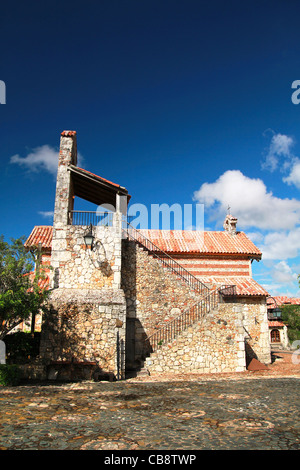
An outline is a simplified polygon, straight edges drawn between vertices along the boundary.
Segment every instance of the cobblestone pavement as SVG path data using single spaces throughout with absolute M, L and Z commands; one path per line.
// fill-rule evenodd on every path
M 35 384 L 0 388 L 0 450 L 18 450 L 176 450 L 298 450 L 300 446 L 300 424 L 299 403 L 300 365 L 295 369 L 285 374 L 273 368 L 270 372 L 233 374 L 229 376 L 156 377 L 139 378 L 116 382 L 94 382 Z

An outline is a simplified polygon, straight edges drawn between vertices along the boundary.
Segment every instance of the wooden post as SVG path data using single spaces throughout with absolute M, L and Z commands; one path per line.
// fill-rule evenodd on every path
M 42 243 L 40 242 L 39 241 L 38 246 L 36 253 L 35 273 L 34 285 L 35 284 L 37 284 L 38 287 L 38 283 L 40 271 L 41 255 L 42 247 Z M 31 334 L 33 337 L 35 329 L 36 312 L 32 312 L 31 327 Z

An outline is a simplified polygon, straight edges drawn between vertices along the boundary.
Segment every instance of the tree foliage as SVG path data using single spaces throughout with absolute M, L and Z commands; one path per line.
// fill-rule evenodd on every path
M 300 339 L 300 305 L 295 305 L 291 304 L 289 305 L 283 305 L 281 306 L 282 314 L 282 320 L 287 324 L 288 328 L 288 335 L 290 342 L 292 342 Z
M 40 288 L 39 284 L 39 280 L 44 277 L 43 271 L 38 269 L 35 276 L 31 274 L 34 267 L 34 258 L 31 253 L 26 252 L 24 245 L 24 237 L 17 239 L 11 239 L 11 243 L 5 242 L 3 235 L 0 238 L 0 340 L 4 338 L 11 330 L 24 320 L 28 319 L 31 314 L 36 314 L 42 309 L 44 309 L 44 303 L 48 294 L 48 290 Z

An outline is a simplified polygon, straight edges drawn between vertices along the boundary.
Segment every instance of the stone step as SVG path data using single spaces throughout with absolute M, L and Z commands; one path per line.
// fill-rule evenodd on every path
M 144 366 L 144 367 L 139 370 L 136 375 L 137 377 L 144 376 L 149 376 L 150 374 L 149 370 Z

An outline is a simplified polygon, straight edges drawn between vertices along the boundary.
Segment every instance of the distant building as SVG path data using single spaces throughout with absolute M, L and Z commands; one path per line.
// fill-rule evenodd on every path
M 288 327 L 282 320 L 282 311 L 281 307 L 284 305 L 300 305 L 300 298 L 290 298 L 286 296 L 275 296 L 267 298 L 267 304 L 269 325 L 270 339 L 272 349 L 288 349 L 290 346 L 288 336 Z

